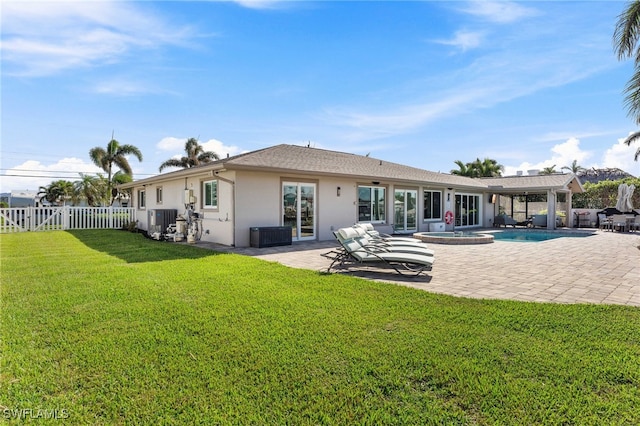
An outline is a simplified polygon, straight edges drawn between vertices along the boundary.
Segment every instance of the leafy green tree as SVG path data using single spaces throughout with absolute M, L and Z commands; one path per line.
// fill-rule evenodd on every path
M 211 151 L 204 151 L 204 148 L 196 138 L 189 138 L 185 144 L 185 153 L 187 154 L 179 159 L 172 158 L 162 163 L 159 168 L 160 173 L 164 169 L 170 167 L 190 168 L 219 159 L 219 155 Z
M 572 201 L 573 208 L 586 208 L 603 209 L 607 207 L 615 207 L 618 194 L 618 188 L 621 183 L 625 183 L 629 185 L 633 184 L 636 188 L 632 197 L 632 205 L 637 208 L 640 207 L 640 192 L 636 189 L 640 187 L 640 178 L 627 178 L 618 180 L 605 180 L 595 183 L 587 182 L 583 183 L 584 193 L 573 194 Z
M 113 175 L 113 165 L 117 167 L 124 173 L 132 176 L 132 170 L 126 156 L 131 155 L 135 156 L 141 162 L 143 158 L 141 151 L 135 146 L 126 144 L 122 145 L 116 140 L 112 138 L 105 149 L 101 147 L 94 147 L 89 152 L 90 157 L 94 164 L 103 169 L 107 174 L 107 187 L 106 191 L 107 197 L 111 197 L 111 201 L 113 201 L 113 197 L 112 193 L 113 183 L 112 179 Z
M 614 48 L 619 60 L 630 58 L 634 58 L 634 71 L 632 76 L 625 87 L 624 91 L 626 95 L 624 101 L 628 111 L 628 115 L 638 124 L 640 124 L 640 29 L 640 1 L 636 0 L 629 3 L 624 11 L 618 16 L 618 20 L 615 27 L 613 38 Z M 640 140 L 640 132 L 636 131 L 626 138 L 624 143 L 630 146 L 631 144 Z M 640 147 L 635 151 L 634 160 L 637 161 L 640 157 Z
M 587 170 L 586 169 L 579 165 L 577 160 L 574 159 L 571 165 L 569 166 L 564 166 L 560 169 L 562 170 L 566 170 L 574 174 L 576 174 L 580 172 Z

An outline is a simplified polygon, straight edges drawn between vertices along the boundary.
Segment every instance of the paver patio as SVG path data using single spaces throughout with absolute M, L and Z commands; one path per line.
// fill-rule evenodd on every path
M 432 271 L 418 277 L 407 277 L 392 273 L 381 272 L 378 268 L 366 267 L 347 268 L 346 273 L 399 284 L 437 293 L 474 298 L 503 299 L 538 302 L 614 304 L 640 306 L 640 234 L 597 231 L 593 236 L 582 238 L 561 238 L 540 242 L 516 242 L 496 241 L 492 244 L 472 245 L 453 245 L 429 244 L 435 250 L 436 261 Z M 336 246 L 336 242 L 310 242 L 281 247 L 229 249 L 233 251 L 297 268 L 325 271 L 331 262 L 320 255 Z

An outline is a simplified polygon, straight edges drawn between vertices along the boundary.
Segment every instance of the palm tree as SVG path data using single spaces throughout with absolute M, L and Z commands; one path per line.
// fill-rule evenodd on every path
M 76 201 L 83 199 L 85 199 L 88 205 L 92 207 L 100 206 L 104 203 L 108 203 L 108 197 L 106 197 L 108 185 L 106 179 L 101 175 L 93 176 L 80 173 L 80 180 L 74 182 L 74 197 Z
M 471 177 L 474 177 L 474 171 L 471 163 L 466 163 L 466 164 L 459 160 L 457 160 L 453 162 L 460 168 L 457 170 L 451 170 L 451 174 L 455 175 Z
M 625 102 L 629 115 L 633 118 L 636 124 L 640 124 L 640 48 L 639 44 L 640 36 L 640 1 L 636 0 L 629 3 L 627 7 L 618 17 L 613 37 L 614 48 L 619 60 L 633 57 L 635 66 L 633 75 L 625 87 L 624 92 L 626 93 Z M 634 132 L 623 141 L 628 145 L 640 139 L 640 132 Z M 637 161 L 640 157 L 640 147 L 635 152 L 634 160 Z
M 637 141 L 640 140 L 640 131 L 636 131 L 627 137 L 623 142 L 628 145 L 632 145 L 630 144 Z M 640 157 L 640 147 L 638 147 L 636 151 L 634 156 L 634 160 L 637 161 Z
M 168 167 L 173 167 L 190 168 L 204 163 L 208 163 L 219 159 L 219 155 L 211 151 L 204 151 L 204 148 L 196 138 L 189 138 L 185 144 L 185 150 L 186 156 L 184 156 L 179 159 L 172 158 L 162 163 L 159 168 L 159 172 Z
M 117 171 L 114 175 L 112 180 L 114 184 L 119 185 L 126 183 L 132 182 L 133 180 L 132 176 L 124 173 L 121 171 Z M 130 189 L 122 191 L 119 189 L 113 192 L 115 193 L 114 200 L 122 201 L 123 198 L 130 198 L 131 193 Z
M 132 169 L 126 157 L 128 155 L 132 155 L 142 162 L 142 152 L 135 146 L 126 144 L 122 145 L 112 137 L 111 141 L 108 144 L 106 150 L 101 147 L 94 147 L 89 152 L 90 157 L 94 164 L 103 169 L 107 174 L 107 194 L 111 195 L 113 201 L 112 189 L 113 185 L 112 179 L 114 163 L 124 174 L 132 175 Z
M 548 175 L 553 174 L 558 172 L 555 169 L 556 165 L 555 164 L 551 166 L 543 168 L 540 172 L 540 174 L 544 175 Z
M 454 163 L 458 165 L 459 169 L 457 170 L 451 170 L 451 174 L 470 177 L 490 177 L 501 176 L 504 167 L 495 160 L 487 158 L 481 161 L 478 157 L 475 161 L 468 163 L 464 163 L 458 159 Z
M 41 186 L 39 189 L 38 196 L 41 203 L 44 199 L 52 205 L 64 205 L 66 201 L 72 198 L 73 192 L 73 183 L 65 180 L 57 180 L 52 182 L 47 186 Z
M 562 170 L 566 170 L 574 174 L 576 174 L 580 172 L 587 170 L 586 169 L 579 165 L 577 160 L 574 159 L 571 165 L 572 166 L 564 166 L 560 169 Z
M 481 161 L 478 158 L 474 161 L 473 166 L 476 170 L 477 177 L 496 177 L 501 176 L 504 166 L 501 165 L 495 160 L 487 158 Z

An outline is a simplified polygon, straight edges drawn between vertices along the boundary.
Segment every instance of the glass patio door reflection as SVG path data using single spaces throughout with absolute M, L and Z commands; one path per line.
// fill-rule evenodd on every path
M 290 226 L 292 229 L 292 241 L 310 240 L 315 239 L 316 235 L 315 210 L 315 199 L 316 185 L 311 183 L 288 182 L 284 182 L 282 194 L 283 198 L 283 226 Z
M 394 232 L 403 233 L 413 232 L 417 231 L 417 190 L 395 190 L 394 203 Z

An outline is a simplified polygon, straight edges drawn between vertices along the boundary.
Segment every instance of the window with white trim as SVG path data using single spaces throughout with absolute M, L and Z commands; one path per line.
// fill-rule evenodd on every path
M 424 190 L 423 195 L 424 207 L 423 216 L 423 220 L 442 219 L 442 191 Z
M 386 197 L 386 188 L 378 186 L 358 186 L 358 222 L 384 222 L 386 219 L 385 209 Z
M 138 190 L 138 194 L 137 192 L 138 198 L 138 209 L 145 209 L 146 207 L 146 191 L 144 190 Z
M 202 184 L 202 196 L 203 208 L 218 208 L 218 180 L 211 180 L 209 181 L 204 181 Z
M 163 200 L 163 190 L 162 186 L 158 186 L 157 188 L 156 186 L 156 203 L 158 204 L 162 204 Z

